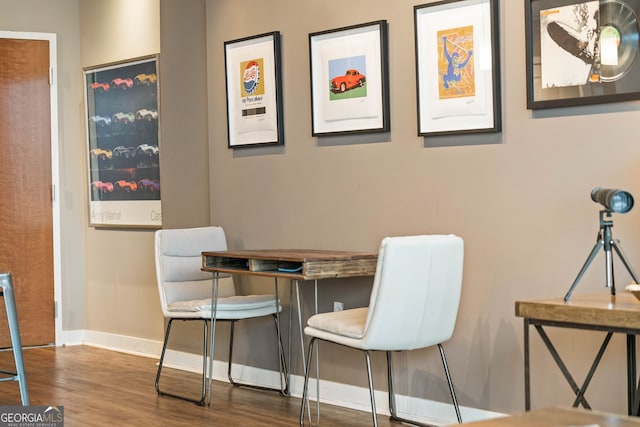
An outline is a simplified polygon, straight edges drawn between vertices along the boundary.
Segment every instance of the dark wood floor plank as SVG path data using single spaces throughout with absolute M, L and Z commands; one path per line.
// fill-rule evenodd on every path
M 207 426 L 288 427 L 298 425 L 300 398 L 284 397 L 277 393 L 234 387 L 224 382 L 214 382 L 212 406 L 200 407 L 192 403 L 167 397 L 157 397 L 154 387 L 157 360 L 87 346 L 27 348 L 24 355 L 31 404 L 40 406 L 59 405 L 64 406 L 66 426 Z M 371 414 L 323 404 L 321 408 L 321 426 L 372 426 Z M 164 385 L 179 393 L 192 393 L 196 396 L 199 390 L 199 376 L 195 374 L 166 368 L 163 372 Z M 17 382 L 1 382 L 0 387 L 0 405 L 18 405 L 20 401 L 19 391 Z M 10 351 L 0 351 L 0 370 L 13 370 L 13 359 Z M 390 422 L 386 416 L 378 416 L 379 427 L 399 426 Z

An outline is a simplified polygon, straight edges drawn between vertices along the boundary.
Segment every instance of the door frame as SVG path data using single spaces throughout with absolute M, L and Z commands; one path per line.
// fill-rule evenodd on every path
M 53 256 L 54 294 L 55 314 L 54 318 L 55 324 L 55 345 L 60 346 L 64 344 L 62 327 L 63 323 L 62 298 L 61 245 L 61 228 L 60 197 L 59 142 L 57 82 L 57 39 L 55 33 L 0 31 L 0 38 L 39 40 L 45 40 L 49 42 L 49 57 L 51 82 L 50 86 L 51 136 L 51 167 L 52 175 L 51 179 L 52 193 Z

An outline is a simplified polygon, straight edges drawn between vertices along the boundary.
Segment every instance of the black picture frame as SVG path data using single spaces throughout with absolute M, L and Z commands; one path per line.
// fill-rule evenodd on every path
M 527 109 L 537 109 L 607 103 L 640 99 L 640 56 L 638 39 L 640 31 L 637 17 L 640 10 L 640 0 L 603 0 L 578 3 L 574 0 L 525 0 Z
M 160 143 L 159 122 L 160 118 L 159 93 L 158 55 L 151 55 L 107 64 L 83 68 L 84 84 L 88 180 L 89 226 L 101 227 L 162 228 L 160 167 Z
M 386 20 L 371 22 L 311 33 L 309 37 L 312 125 L 312 136 L 343 135 L 362 133 L 390 132 L 388 41 L 388 25 Z
M 475 133 L 493 133 L 501 131 L 500 51 L 499 46 L 499 0 L 446 0 L 414 6 L 414 23 L 417 90 L 418 135 L 423 137 Z
M 237 148 L 270 145 L 284 145 L 282 90 L 280 31 L 266 33 L 224 42 L 227 113 L 228 148 Z

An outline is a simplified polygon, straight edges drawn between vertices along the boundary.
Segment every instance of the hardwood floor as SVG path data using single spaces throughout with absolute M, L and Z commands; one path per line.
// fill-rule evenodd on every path
M 300 399 L 292 397 L 287 398 L 275 393 L 235 387 L 223 382 L 214 382 L 212 406 L 200 407 L 192 403 L 168 397 L 158 397 L 154 388 L 157 360 L 85 346 L 25 349 L 24 354 L 28 387 L 32 406 L 64 405 L 65 426 L 194 426 L 209 425 L 226 427 L 231 426 L 281 427 L 298 425 Z M 321 426 L 372 426 L 371 414 L 322 404 L 321 411 Z M 163 386 L 184 393 L 191 391 L 197 396 L 199 388 L 199 376 L 195 374 L 164 368 L 162 378 Z M 0 387 L 0 405 L 20 405 L 18 382 L 1 382 Z M 0 351 L 0 369 L 13 370 L 13 360 L 11 351 Z M 400 426 L 389 421 L 388 416 L 378 415 L 379 427 Z

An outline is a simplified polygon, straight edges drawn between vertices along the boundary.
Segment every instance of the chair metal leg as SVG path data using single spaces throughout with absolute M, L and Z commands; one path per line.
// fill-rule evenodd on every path
M 305 374 L 304 381 L 302 399 L 299 420 L 299 426 L 305 426 L 305 414 L 306 406 L 309 402 L 308 390 L 309 380 L 315 344 L 317 339 L 316 337 L 312 337 L 309 343 L 308 352 L 304 374 Z M 372 410 L 373 427 L 378 427 L 373 383 L 370 356 L 368 351 L 364 350 L 363 351 L 365 358 L 367 369 L 368 380 Z M 320 424 L 319 415 L 318 411 L 317 423 Z M 319 403 L 319 393 L 318 395 L 318 405 Z M 318 377 L 316 381 L 320 381 Z M 311 424 L 311 418 L 310 420 L 310 426 Z
M 374 427 L 378 427 L 377 419 L 377 415 L 375 401 L 374 389 L 372 375 L 370 356 L 368 351 L 363 350 L 365 357 L 367 369 L 369 387 L 372 412 L 373 423 Z
M 403 418 L 398 416 L 396 408 L 396 404 L 394 384 L 393 374 L 392 353 L 391 351 L 387 351 L 387 363 L 388 385 L 389 400 L 390 420 L 393 421 L 410 424 L 423 427 L 433 427 L 435 426 Z M 462 423 L 458 404 L 448 368 L 446 362 L 446 360 L 442 346 L 438 344 L 448 384 L 455 410 L 459 424 Z
M 462 420 L 459 408 L 450 374 L 446 360 L 443 346 L 439 343 L 438 346 L 443 364 L 452 400 L 455 410 L 458 422 L 458 423 L 462 424 Z
M 233 319 L 230 323 L 230 331 L 229 348 L 228 363 L 228 367 L 227 376 L 230 383 L 234 386 L 239 386 L 240 384 L 234 381 L 231 374 L 233 354 L 234 342 L 235 321 Z
M 299 422 L 300 426 L 305 426 L 305 409 L 309 399 L 308 394 L 308 385 L 310 372 L 312 361 L 313 350 L 316 340 L 315 336 L 310 339 L 308 350 L 308 355 L 304 369 L 304 381 L 302 398 L 300 415 Z M 319 381 L 319 377 L 317 380 Z
M 201 393 L 201 399 L 195 399 L 167 392 L 161 391 L 159 385 L 160 378 L 171 329 L 173 318 L 170 318 L 167 325 L 163 346 L 159 362 L 155 383 L 155 387 L 156 391 L 159 396 L 166 396 L 175 398 L 195 403 L 200 406 L 204 406 L 206 395 L 206 372 L 207 352 L 209 343 L 208 342 L 208 319 L 180 319 L 185 321 L 190 320 L 194 320 L 203 321 L 204 325 L 203 352 L 202 388 Z
M 280 378 L 280 388 L 277 388 L 244 383 L 239 382 L 232 377 L 233 350 L 234 332 L 236 320 L 231 320 L 230 331 L 229 356 L 227 376 L 230 383 L 234 386 L 271 391 L 276 391 L 285 396 L 290 396 L 288 369 L 284 353 L 284 349 L 281 337 L 279 321 L 279 316 L 273 314 L 278 340 L 278 354 Z
M 391 415 L 390 419 L 393 421 L 398 419 L 397 415 L 396 406 L 395 391 L 393 375 L 392 354 L 391 350 L 386 352 L 387 362 L 387 370 L 388 388 L 388 392 L 389 410 Z
M 289 385 L 290 381 L 289 373 L 289 369 L 287 365 L 287 360 L 285 357 L 284 347 L 282 344 L 282 330 L 280 327 L 280 311 L 278 310 L 273 315 L 273 321 L 276 328 L 276 334 L 278 338 L 278 368 L 280 372 L 280 393 L 284 396 L 290 396 Z M 280 295 L 278 291 L 278 281 L 276 277 L 274 285 L 276 305 L 280 305 Z M 291 327 L 289 327 L 289 332 L 291 332 Z M 289 321 L 289 325 L 291 325 L 291 321 Z
M 14 295 L 11 274 L 9 273 L 0 273 L 1 293 L 4 297 L 8 323 L 14 357 L 16 372 L 12 372 L 0 371 L 5 374 L 12 376 L 2 380 L 17 380 L 19 384 L 20 393 L 22 405 L 29 406 L 29 398 L 24 365 L 21 340 L 18 323 L 17 312 Z
M 305 342 L 305 337 L 303 331 L 304 329 L 302 320 L 303 314 L 303 306 L 301 303 L 300 281 L 292 279 L 291 282 L 292 289 L 295 283 L 296 303 L 298 324 L 299 332 L 301 356 L 303 367 L 306 367 Z M 318 425 L 319 423 L 320 410 L 319 397 L 319 390 L 317 393 L 317 411 Z M 310 423 L 311 425 L 311 408 L 310 405 L 307 409 Z M 319 376 L 318 372 L 316 376 L 318 385 L 319 383 Z M 289 339 L 291 336 L 291 321 L 290 324 L 290 330 Z M 292 360 L 290 353 L 289 354 L 289 360 Z M 289 344 L 290 346 L 291 340 L 290 338 Z
M 278 349 L 280 377 L 280 381 L 282 393 L 285 396 L 290 396 L 290 375 L 285 355 L 284 347 L 282 341 L 281 331 L 279 317 L 277 314 L 274 317 L 275 326 L 277 331 L 278 339 Z
M 234 380 L 231 375 L 233 359 L 233 344 L 235 320 L 231 320 L 229 352 L 228 369 L 227 376 L 230 383 L 235 386 L 239 386 L 256 389 L 272 391 L 277 391 L 284 396 L 290 396 L 290 391 L 289 387 L 290 381 L 289 370 L 287 364 L 282 341 L 279 311 L 276 312 L 273 316 L 276 330 L 278 350 L 278 358 L 280 378 L 280 388 L 269 387 L 243 383 Z M 275 281 L 275 301 L 278 306 L 279 304 L 278 285 L 277 278 Z M 217 276 L 215 276 L 217 282 Z
M 282 341 L 282 333 L 280 325 L 280 312 L 278 309 L 274 315 L 274 321 L 276 330 L 278 345 L 278 354 L 279 364 L 281 393 L 285 396 L 290 396 L 290 375 L 286 360 L 284 348 Z M 277 280 L 275 280 L 275 296 L 276 304 L 279 305 L 280 298 L 278 289 L 279 289 Z M 292 329 L 289 326 L 289 331 Z M 289 325 L 291 325 L 290 321 Z

